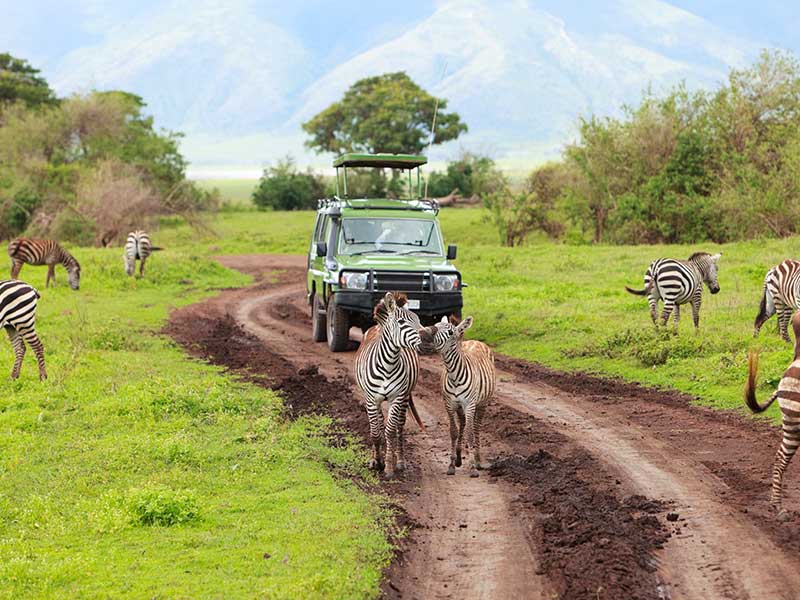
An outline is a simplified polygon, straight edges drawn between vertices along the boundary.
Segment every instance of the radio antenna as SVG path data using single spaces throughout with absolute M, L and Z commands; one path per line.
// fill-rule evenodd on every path
M 436 120 L 438 112 L 439 99 L 437 95 L 435 99 L 435 105 L 434 112 L 429 140 L 428 149 L 427 153 L 429 158 L 435 135 Z M 444 79 L 447 67 L 447 62 L 445 60 L 440 78 L 440 83 Z M 428 197 L 428 177 L 425 177 L 424 199 Z

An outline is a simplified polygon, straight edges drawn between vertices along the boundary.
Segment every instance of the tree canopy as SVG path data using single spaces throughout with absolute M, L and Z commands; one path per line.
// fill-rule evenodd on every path
M 344 153 L 353 152 L 419 153 L 423 151 L 429 140 L 437 99 L 421 88 L 404 72 L 396 72 L 362 79 L 353 84 L 339 101 L 333 104 L 302 125 L 303 129 L 311 136 L 305 145 L 320 152 Z M 438 99 L 435 135 L 433 143 L 438 144 L 455 139 L 468 129 L 457 113 L 444 111 L 447 105 L 446 99 Z
M 56 104 L 58 100 L 46 80 L 38 75 L 40 71 L 29 64 L 26 60 L 17 58 L 8 53 L 0 53 L 0 107 L 19 101 L 23 102 L 26 106 L 31 107 Z

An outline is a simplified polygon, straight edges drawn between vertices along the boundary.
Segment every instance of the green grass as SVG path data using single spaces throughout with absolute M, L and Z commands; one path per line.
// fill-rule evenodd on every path
M 210 190 L 217 189 L 220 193 L 222 201 L 230 206 L 241 207 L 251 207 L 250 197 L 258 183 L 258 179 L 234 179 L 226 178 L 224 179 L 201 179 L 196 181 L 197 185 L 204 189 Z
M 702 403 L 721 408 L 740 408 L 749 348 L 762 348 L 760 395 L 768 395 L 792 357 L 792 349 L 777 338 L 775 318 L 766 324 L 759 338 L 752 339 L 752 324 L 758 309 L 763 278 L 767 268 L 788 257 L 796 256 L 799 244 L 796 239 L 752 241 L 724 245 L 666 246 L 575 246 L 556 244 L 535 237 L 534 243 L 518 248 L 499 247 L 496 233 L 481 209 L 444 209 L 440 215 L 446 241 L 460 245 L 457 264 L 469 286 L 465 291 L 465 312 L 475 316 L 475 325 L 469 335 L 489 342 L 500 352 L 567 370 L 582 370 L 679 390 L 701 397 Z M 627 294 L 622 286 L 640 287 L 648 263 L 657 257 L 687 258 L 694 250 L 723 251 L 720 267 L 721 292 L 717 295 L 704 294 L 700 333 L 693 333 L 690 307 L 684 306 L 679 336 L 668 332 L 656 333 L 651 324 L 646 299 Z M 204 240 L 201 245 L 218 253 L 264 251 L 305 253 L 313 220 L 313 212 L 220 214 L 214 225 L 223 238 Z M 166 239 L 182 240 L 191 234 L 186 227 L 162 230 Z M 774 406 L 769 413 L 775 419 L 779 413 Z
M 374 597 L 391 549 L 384 530 L 390 515 L 382 500 L 361 491 L 348 477 L 365 477 L 366 456 L 356 444 L 331 447 L 326 442 L 332 424 L 324 419 L 283 420 L 281 399 L 270 391 L 237 381 L 217 368 L 192 359 L 159 332 L 172 308 L 201 300 L 221 288 L 245 285 L 248 279 L 198 255 L 194 248 L 173 246 L 153 258 L 144 281 L 125 277 L 119 250 L 74 249 L 84 268 L 80 292 L 69 290 L 60 271 L 61 286 L 44 290 L 45 270 L 26 266 L 22 275 L 41 290 L 37 327 L 46 349 L 49 380 L 40 384 L 32 354 L 27 355 L 19 381 L 8 380 L 13 358 L 9 343 L 0 343 L 0 598 L 253 598 Z

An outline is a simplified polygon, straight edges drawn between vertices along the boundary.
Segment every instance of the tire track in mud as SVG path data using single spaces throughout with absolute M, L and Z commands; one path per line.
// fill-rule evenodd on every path
M 800 544 L 798 520 L 777 524 L 766 511 L 768 468 L 777 439 L 776 429 L 731 415 L 689 407 L 685 398 L 594 378 L 560 374 L 529 363 L 498 357 L 500 385 L 487 421 L 489 455 L 502 455 L 493 473 L 474 480 L 461 471 L 454 477 L 444 477 L 450 448 L 446 420 L 438 393 L 438 364 L 433 358 L 423 359 L 423 373 L 414 398 L 428 428 L 427 436 L 408 427 L 411 471 L 404 482 L 383 486 L 398 497 L 415 525 L 401 555 L 387 573 L 386 596 L 408 598 L 490 598 L 497 597 L 584 598 L 794 598 L 800 574 L 796 553 L 782 552 L 779 544 Z M 310 342 L 308 316 L 304 304 L 303 257 L 256 256 L 220 258 L 224 265 L 255 274 L 262 282 L 274 277 L 275 269 L 285 269 L 275 282 L 225 292 L 219 298 L 175 312 L 172 323 L 206 310 L 211 319 L 229 315 L 293 371 L 315 363 L 325 378 L 345 382 L 353 355 L 329 353 L 325 345 Z M 240 364 L 234 352 L 218 360 L 270 386 L 269 365 Z M 363 432 L 367 417 L 349 409 L 351 413 L 335 415 Z M 674 524 L 665 522 L 665 502 L 680 516 Z M 723 423 L 719 434 L 709 436 L 709 426 Z

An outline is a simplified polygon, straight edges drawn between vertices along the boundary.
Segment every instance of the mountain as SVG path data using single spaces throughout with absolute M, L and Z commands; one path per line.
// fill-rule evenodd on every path
M 689 86 L 715 86 L 732 66 L 742 66 L 754 58 L 762 45 L 780 45 L 791 33 L 775 27 L 781 38 L 765 40 L 748 37 L 731 19 L 732 12 L 742 16 L 746 9 L 720 5 L 716 12 L 699 15 L 701 3 L 688 0 L 614 0 L 588 5 L 580 0 L 408 0 L 402 6 L 378 2 L 368 10 L 356 0 L 306 0 L 289 5 L 275 1 L 232 0 L 222 3 L 211 0 L 120 0 L 110 9 L 95 0 L 35 0 L 10 7 L 10 19 L 0 20 L 0 46 L 36 62 L 60 94 L 93 89 L 121 88 L 142 95 L 160 125 L 185 132 L 184 150 L 195 166 L 257 165 L 291 152 L 303 162 L 328 162 L 305 151 L 299 124 L 335 100 L 358 78 L 403 69 L 427 90 L 448 99 L 448 109 L 458 111 L 471 128 L 466 137 L 434 151 L 434 158 L 450 157 L 461 147 L 488 152 L 502 158 L 538 160 L 553 156 L 574 133 L 579 114 L 617 114 L 621 104 L 635 102 L 649 85 L 658 90 L 685 80 Z M 64 11 L 55 30 L 36 15 L 60 8 Z M 747 9 L 757 25 L 759 10 Z

